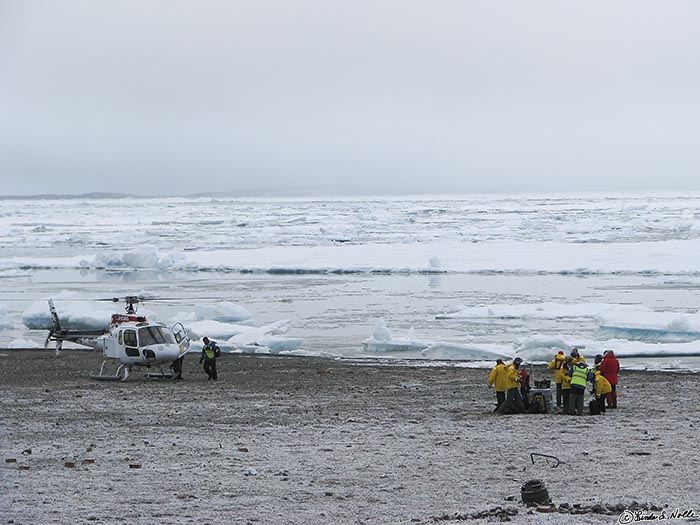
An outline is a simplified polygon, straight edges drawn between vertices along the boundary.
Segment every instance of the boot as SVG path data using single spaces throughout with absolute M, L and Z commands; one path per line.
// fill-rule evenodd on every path
M 606 399 L 607 408 L 613 408 L 613 396 L 614 392 L 611 392 L 607 394 Z
M 612 400 L 610 408 L 616 409 L 617 407 L 617 394 L 616 392 L 612 392 L 608 395 L 612 396 Z

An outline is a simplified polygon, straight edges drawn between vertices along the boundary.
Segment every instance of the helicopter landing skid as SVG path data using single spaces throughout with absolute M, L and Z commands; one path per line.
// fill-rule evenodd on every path
M 171 372 L 169 373 L 164 371 L 162 367 L 159 367 L 159 372 L 152 372 L 148 370 L 146 372 L 146 377 L 150 379 L 172 379 L 173 377 L 173 373 Z
M 160 372 L 146 372 L 146 377 L 149 379 L 170 379 L 174 378 L 172 373 L 164 372 L 162 368 L 161 368 Z
M 100 373 L 97 375 L 91 375 L 90 378 L 95 380 L 104 381 L 126 381 L 129 375 L 129 368 L 124 365 L 123 364 L 119 366 L 114 374 L 105 374 L 104 372 L 105 366 L 110 359 L 107 359 L 103 361 L 100 369 Z M 123 371 L 123 377 L 121 376 Z

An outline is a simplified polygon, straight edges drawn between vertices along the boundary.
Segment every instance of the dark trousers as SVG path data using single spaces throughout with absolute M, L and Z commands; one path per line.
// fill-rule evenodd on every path
M 520 393 L 519 388 L 512 388 L 507 391 L 506 396 L 506 401 L 499 409 L 499 413 L 508 414 L 520 413 L 524 412 L 524 408 L 521 397 Z
M 572 415 L 577 414 L 583 416 L 583 406 L 584 402 L 585 388 L 580 388 L 572 386 L 570 390 L 570 396 L 569 409 L 568 414 Z
M 497 405 L 495 411 L 503 404 L 506 398 L 506 393 L 504 392 L 498 392 L 497 390 L 496 394 L 497 400 Z
M 218 377 L 216 369 L 216 359 L 204 359 L 204 371 L 208 374 L 208 378 L 216 381 Z
M 530 388 L 526 386 L 521 386 L 520 391 L 524 408 L 525 411 L 529 411 L 529 392 Z
M 562 389 L 563 408 L 564 408 L 565 413 L 569 414 L 570 393 L 570 389 Z
M 616 384 L 611 384 L 612 390 L 612 392 L 607 395 L 608 408 L 617 408 L 617 401 Z
M 601 414 L 606 412 L 606 403 L 607 395 L 596 396 L 596 401 Z
M 558 409 L 562 406 L 562 400 L 563 394 L 562 383 L 556 383 L 556 403 Z M 566 407 L 566 402 L 564 405 L 565 409 Z
M 184 354 L 183 356 L 174 360 L 172 364 L 173 374 L 176 379 L 182 379 L 182 369 L 184 357 Z

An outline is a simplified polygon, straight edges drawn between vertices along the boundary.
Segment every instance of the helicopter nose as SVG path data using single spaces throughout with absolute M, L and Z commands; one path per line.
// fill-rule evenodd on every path
M 160 355 L 163 359 L 176 360 L 179 356 L 179 345 L 168 344 L 163 346 L 161 350 Z

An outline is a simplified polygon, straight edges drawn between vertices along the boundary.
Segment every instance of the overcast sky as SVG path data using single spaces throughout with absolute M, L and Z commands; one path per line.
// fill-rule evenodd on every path
M 700 1 L 408 1 L 116 1 L 64 1 L 0 0 L 0 194 L 71 193 L 98 191 L 156 194 L 273 190 L 332 193 L 641 190 L 700 190 Z

